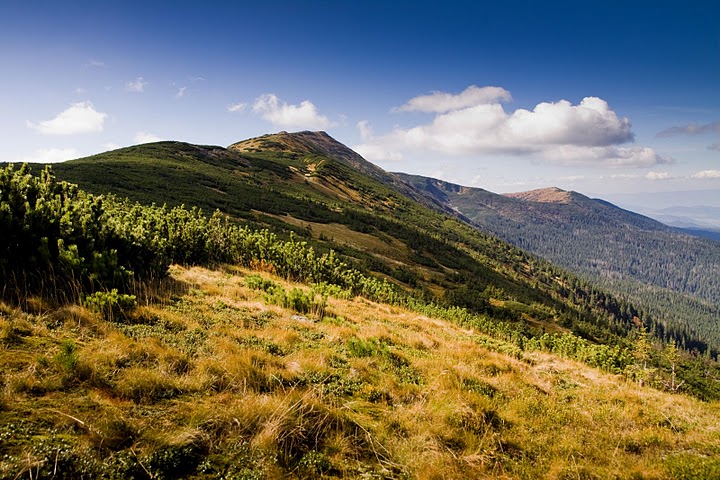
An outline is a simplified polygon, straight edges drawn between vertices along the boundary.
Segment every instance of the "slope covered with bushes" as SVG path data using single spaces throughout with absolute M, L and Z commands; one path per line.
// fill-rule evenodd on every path
M 542 328 L 413 295 L 411 290 L 350 267 L 333 252 L 320 253 L 305 242 L 238 225 L 218 213 L 209 218 L 196 208 L 145 206 L 109 196 L 94 196 L 55 179 L 48 170 L 35 178 L 24 168 L 0 171 L 3 300 L 0 306 L 0 474 L 4 478 L 310 478 L 319 477 L 379 478 L 544 477 L 692 478 L 717 476 L 719 435 L 716 425 L 718 386 L 716 364 L 706 359 L 683 357 L 675 348 L 658 346 L 644 333 L 617 343 L 598 343 L 576 336 L 561 325 L 546 321 Z M 514 301 L 530 324 L 553 310 Z M 490 292 L 493 302 L 508 304 L 495 289 Z M 712 403 L 678 394 L 685 391 Z
M 236 143 L 227 149 L 174 142 L 162 142 L 131 147 L 55 165 L 56 174 L 95 194 L 116 193 L 148 206 L 154 203 L 203 208 L 208 212 L 217 209 L 254 230 L 268 229 L 287 242 L 290 232 L 321 254 L 335 253 L 342 262 L 367 276 L 383 279 L 416 298 L 448 306 L 459 306 L 491 317 L 515 322 L 531 334 L 561 327 L 594 342 L 617 343 L 634 334 L 639 320 L 655 337 L 666 339 L 664 327 L 640 308 L 612 296 L 547 263 L 478 230 L 392 174 L 383 171 L 322 132 L 280 133 Z M 694 346 L 703 354 L 711 354 L 707 345 L 679 331 L 671 340 Z

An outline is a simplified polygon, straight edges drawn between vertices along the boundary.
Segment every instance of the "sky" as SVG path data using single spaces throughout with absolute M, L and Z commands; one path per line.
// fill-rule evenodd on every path
M 323 130 L 387 170 L 424 175 L 502 193 L 554 186 L 606 198 L 653 192 L 653 202 L 663 202 L 657 192 L 691 192 L 710 205 L 720 195 L 720 1 L 530 1 L 294 1 L 68 1 L 0 0 L 0 161 L 58 162 L 140 143 L 165 140 L 225 146 L 247 138 L 278 131 Z

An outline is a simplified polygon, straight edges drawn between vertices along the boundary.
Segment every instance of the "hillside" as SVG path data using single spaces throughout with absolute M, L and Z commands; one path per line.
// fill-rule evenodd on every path
M 331 159 L 344 165 L 416 201 L 427 202 L 428 198 L 401 180 L 396 176 L 369 162 L 357 153 L 334 139 L 325 132 L 314 132 L 304 131 L 291 134 L 284 132 L 276 134 L 270 134 L 229 145 L 228 150 L 247 154 L 274 152 L 294 156 L 302 155 L 310 160 L 314 155 L 320 163 L 325 159 Z M 313 175 L 307 176 L 314 179 Z
M 581 275 L 650 312 L 667 328 L 685 330 L 718 348 L 720 344 L 720 328 L 717 321 L 720 316 L 720 278 L 715 274 L 720 268 L 720 243 L 684 234 L 647 217 L 621 209 L 605 201 L 590 198 L 578 193 L 552 188 L 501 196 L 479 188 L 464 187 L 433 179 L 400 174 L 399 176 L 451 208 L 455 208 L 480 228 Z
M 60 179 L 67 180 L 94 194 L 114 193 L 147 204 L 152 203 L 201 207 L 207 212 L 218 209 L 256 228 L 269 228 L 285 236 L 289 230 L 323 252 L 334 250 L 353 267 L 388 280 L 416 297 L 467 308 L 497 318 L 517 322 L 529 331 L 568 330 L 595 341 L 605 342 L 627 336 L 637 328 L 634 318 L 639 317 L 654 331 L 653 319 L 557 269 L 481 232 L 454 216 L 426 206 L 433 201 L 416 202 L 412 197 L 427 197 L 418 190 L 371 164 L 323 132 L 278 133 L 235 144 L 228 149 L 171 142 L 140 145 L 55 165 L 53 170 Z
M 36 297 L 26 311 L 0 303 L 0 362 L 3 386 L 0 397 L 0 478 L 246 478 L 522 478 L 643 478 L 676 479 L 715 478 L 720 475 L 718 405 L 648 388 L 577 362 L 529 348 L 524 351 L 472 328 L 402 308 L 331 294 L 319 315 L 276 305 L 279 291 L 308 290 L 308 286 L 290 283 L 269 274 L 235 267 L 223 270 L 172 267 L 170 277 L 153 291 L 153 300 L 110 319 L 78 305 L 55 308 Z
M 25 167 L 0 169 L 0 406 L 0 478 L 8 478 L 439 478 L 715 478 L 719 476 L 717 422 L 720 368 L 709 358 L 684 354 L 673 344 L 663 345 L 649 337 L 635 317 L 630 332 L 611 314 L 612 298 L 596 290 L 583 291 L 577 278 L 559 275 L 548 265 L 523 256 L 501 268 L 514 249 L 498 242 L 489 245 L 505 253 L 486 260 L 476 279 L 486 281 L 484 310 L 456 306 L 467 298 L 452 290 L 444 304 L 392 278 L 350 267 L 335 252 L 322 252 L 291 234 L 284 237 L 245 226 L 218 212 L 208 217 L 195 208 L 142 205 L 108 195 L 96 196 L 56 179 L 47 169 L 34 176 Z M 509 275 L 510 267 L 540 265 L 542 274 L 532 276 L 537 303 L 523 303 L 526 284 Z M 543 279 L 551 278 L 565 289 L 551 290 Z M 571 330 L 594 333 L 582 338 Z

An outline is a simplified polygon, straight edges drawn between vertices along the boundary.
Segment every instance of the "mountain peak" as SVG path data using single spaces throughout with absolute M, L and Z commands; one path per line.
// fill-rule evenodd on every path
M 556 203 L 567 204 L 571 202 L 575 196 L 580 195 L 570 191 L 566 191 L 556 187 L 549 187 L 547 188 L 537 189 L 529 191 L 523 192 L 504 194 L 505 196 L 522 200 L 527 201 L 543 203 Z
M 263 151 L 274 151 L 296 155 L 316 155 L 337 161 L 380 182 L 397 190 L 416 201 L 427 203 L 430 199 L 401 180 L 394 174 L 387 172 L 378 166 L 364 159 L 361 155 L 335 139 L 324 131 L 304 131 L 289 133 L 284 131 L 273 134 L 269 134 L 235 143 L 229 146 L 229 150 L 250 154 Z
M 268 134 L 238 142 L 229 146 L 228 149 L 244 153 L 250 153 L 258 151 L 269 151 L 289 152 L 305 154 L 326 154 L 326 148 L 321 148 L 330 144 L 342 145 L 331 137 L 325 131 L 305 131 L 290 133 L 286 131 L 282 131 L 272 134 Z
M 323 131 L 304 131 L 289 133 L 285 131 L 272 134 L 268 134 L 229 145 L 228 149 L 244 153 L 251 153 L 261 151 L 273 151 L 304 155 L 317 155 L 334 159 L 376 178 L 387 174 L 384 170 L 366 160 L 356 152 L 338 141 Z

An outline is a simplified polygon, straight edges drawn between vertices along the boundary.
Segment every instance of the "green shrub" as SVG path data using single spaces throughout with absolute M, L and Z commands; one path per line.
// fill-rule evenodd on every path
M 349 354 L 355 357 L 368 357 L 380 354 L 380 346 L 376 339 L 361 339 L 356 337 L 352 337 L 347 342 L 346 346 Z
M 135 308 L 137 304 L 135 295 L 120 294 L 116 288 L 109 291 L 99 291 L 89 295 L 86 295 L 83 301 L 83 305 L 91 310 L 101 313 L 105 318 L 109 320 L 125 318 L 127 314 Z
M 76 368 L 78 361 L 78 357 L 75 344 L 72 340 L 63 340 L 60 347 L 60 352 L 55 356 L 55 360 L 58 366 L 66 373 L 72 373 Z
M 244 282 L 247 287 L 256 290 L 269 291 L 271 288 L 276 287 L 276 283 L 271 280 L 263 278 L 260 274 L 252 274 L 244 278 Z

